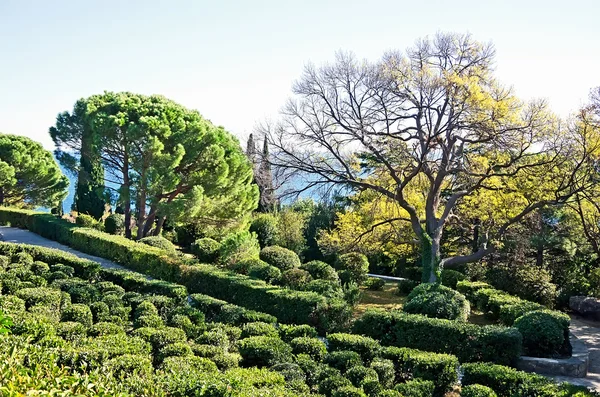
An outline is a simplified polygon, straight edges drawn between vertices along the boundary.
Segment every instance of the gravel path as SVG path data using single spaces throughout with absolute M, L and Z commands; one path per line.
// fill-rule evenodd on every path
M 0 226 L 0 241 L 3 241 L 13 243 L 26 244 L 57 249 L 70 253 L 78 257 L 98 262 L 102 267 L 107 268 L 130 270 L 116 263 L 106 259 L 86 254 L 54 241 L 47 239 L 29 231 L 12 227 Z

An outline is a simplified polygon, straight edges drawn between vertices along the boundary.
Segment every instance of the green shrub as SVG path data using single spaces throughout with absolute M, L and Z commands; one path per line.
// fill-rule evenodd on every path
M 354 306 L 359 303 L 362 293 L 358 285 L 354 282 L 350 282 L 343 285 L 343 292 L 344 296 L 343 298 L 349 305 Z
M 463 386 L 478 384 L 486 386 L 492 389 L 500 397 L 522 396 L 520 388 L 526 384 L 541 387 L 548 385 L 551 381 L 539 375 L 531 374 L 508 367 L 500 365 L 495 365 L 487 363 L 467 363 L 462 366 L 463 374 L 462 382 Z M 530 396 L 534 396 L 537 394 L 526 394 Z
M 285 248 L 277 246 L 270 246 L 263 248 L 260 252 L 260 259 L 271 265 L 276 267 L 282 271 L 284 271 L 300 267 L 301 262 L 298 256 L 295 252 Z
M 78 214 L 77 218 L 75 220 L 77 225 L 87 228 L 96 228 L 98 223 L 95 218 L 89 215 L 85 214 Z
M 293 339 L 289 342 L 291 347 L 294 354 L 306 354 L 315 360 L 319 362 L 323 360 L 327 353 L 327 348 L 324 342 L 317 338 L 311 337 L 298 337 Z
M 351 383 L 348 379 L 344 377 L 339 374 L 332 374 L 326 377 L 319 382 L 318 389 L 319 393 L 324 395 L 328 397 L 332 397 L 334 392 L 339 389 L 343 388 L 352 387 Z
M 353 366 L 364 365 L 360 355 L 356 352 L 352 351 L 333 351 L 328 354 L 325 358 L 325 363 L 336 369 L 340 371 L 345 372 L 350 368 L 355 367 Z
M 435 388 L 433 382 L 425 380 L 418 379 L 414 379 L 401 384 L 395 385 L 395 390 L 399 392 L 404 397 L 433 397 Z
M 23 313 L 23 315 L 12 317 L 13 324 L 10 329 L 12 334 L 19 335 L 24 335 L 31 338 L 32 342 L 36 342 L 46 337 L 50 337 L 56 335 L 55 322 L 45 316 L 32 313 Z
M 429 317 L 462 321 L 467 321 L 470 311 L 470 304 L 463 295 L 456 291 L 442 285 L 432 284 L 422 284 L 417 287 L 409 294 L 406 302 L 403 307 L 404 312 L 415 314 L 421 314 Z
M 400 276 L 409 280 L 418 282 L 419 283 L 421 282 L 423 270 L 422 267 L 414 266 L 409 266 L 411 267 L 406 267 L 401 271 Z
M 274 245 L 276 242 L 278 229 L 277 228 L 277 218 L 271 214 L 259 214 L 255 216 L 250 225 L 249 230 L 251 233 L 255 233 L 261 248 Z
M 466 297 L 469 301 L 474 302 L 475 300 L 475 293 L 480 290 L 492 287 L 488 284 L 483 282 L 473 282 L 464 280 L 466 281 L 459 281 L 457 284 L 456 289 Z
M 242 307 L 230 304 L 224 301 L 202 294 L 194 294 L 190 296 L 192 306 L 204 313 L 208 321 L 223 321 L 232 324 L 241 324 L 249 322 L 261 322 L 274 323 L 278 320 L 275 317 L 268 314 L 246 309 Z
M 258 257 L 260 250 L 260 246 L 255 235 L 247 231 L 242 231 L 235 233 L 231 233 L 224 238 L 219 248 L 219 261 L 226 265 L 231 265 L 245 259 Z
M 335 263 L 335 267 L 337 270 L 341 280 L 344 284 L 352 282 L 356 283 L 360 286 L 367 279 L 367 275 L 369 268 L 368 258 L 363 254 L 352 252 L 339 256 Z
M 89 335 L 96 337 L 100 336 L 111 335 L 124 334 L 125 332 L 123 328 L 119 325 L 108 322 L 98 322 L 92 326 L 89 330 Z
M 380 353 L 381 347 L 377 341 L 369 337 L 359 335 L 343 333 L 336 333 L 334 334 L 329 334 L 327 338 L 330 351 L 334 351 L 349 350 L 358 353 L 364 361 L 368 363 Z
M 292 348 L 280 339 L 266 336 L 256 336 L 248 338 L 239 341 L 237 345 L 239 353 L 242 357 L 242 361 L 245 366 L 253 366 L 262 367 L 275 365 L 276 363 L 292 362 Z
M 245 338 L 253 336 L 260 336 L 279 337 L 279 333 L 273 324 L 261 322 L 255 322 L 249 323 L 243 325 L 242 329 L 241 338 Z
M 256 278 L 264 281 L 268 283 L 273 283 L 278 281 L 281 277 L 281 272 L 279 268 L 267 264 L 265 265 L 256 265 L 250 268 L 248 273 L 250 277 Z
M 420 285 L 420 281 L 409 280 L 407 279 L 403 279 L 398 281 L 398 286 L 397 290 L 398 294 L 402 296 L 407 295 L 415 288 L 419 285 Z
M 328 280 L 318 279 L 310 282 L 305 286 L 304 290 L 314 292 L 329 299 L 344 299 L 344 292 L 341 286 L 338 281 L 332 281 Z
M 172 252 L 177 251 L 173 243 L 161 236 L 147 236 L 137 241 L 143 244 L 164 250 Z
M 292 363 L 280 363 L 271 367 L 270 370 L 280 373 L 284 378 L 287 383 L 296 382 L 300 381 L 301 382 L 306 382 L 306 375 L 299 365 Z
M 73 322 L 67 321 L 69 322 L 62 322 L 56 325 L 56 331 L 57 335 L 61 337 L 67 341 L 73 341 L 79 338 L 86 337 L 86 327 L 82 324 L 78 322 Z
M 114 235 L 122 235 L 125 230 L 125 219 L 123 214 L 112 213 L 106 218 L 104 222 L 104 228 L 105 232 Z
M 368 310 L 365 314 L 355 321 L 353 329 L 355 333 L 365 335 L 381 341 L 385 345 L 398 346 L 451 354 L 456 355 L 461 362 L 478 361 L 488 361 L 506 364 L 516 363 L 521 352 L 522 337 L 516 329 L 497 326 L 482 326 L 449 320 L 431 318 L 394 311 Z
M 200 373 L 214 373 L 218 371 L 217 367 L 214 362 L 209 359 L 200 357 L 191 357 L 187 355 L 182 356 L 180 355 L 166 357 L 159 368 L 169 373 L 193 372 Z
M 133 376 L 150 377 L 153 371 L 152 364 L 149 358 L 142 355 L 126 354 L 115 357 L 107 361 L 105 365 L 106 369 L 114 375 L 118 379 L 125 379 Z
M 293 339 L 300 337 L 308 337 L 313 338 L 317 337 L 317 332 L 314 328 L 310 326 L 305 324 L 301 325 L 290 325 L 282 324 L 279 326 L 280 336 L 284 341 L 289 342 Z
M 442 394 L 450 390 L 453 385 L 458 381 L 458 369 L 459 363 L 457 358 L 454 355 L 434 353 L 406 348 L 388 347 L 382 351 L 382 357 L 391 360 L 394 364 L 397 379 L 404 379 L 408 373 L 412 376 L 433 382 L 437 393 Z
M 93 321 L 93 317 L 92 313 L 90 309 L 87 305 L 83 304 L 74 304 L 67 307 L 62 313 L 62 321 L 69 321 L 78 322 L 82 324 L 88 328 L 92 326 Z
M 168 345 L 178 343 L 182 343 L 186 342 L 187 338 L 185 334 L 182 329 L 170 327 L 166 327 L 161 329 L 157 330 L 150 335 L 150 342 L 154 350 L 158 350 Z
M 205 327 L 194 324 L 190 318 L 186 315 L 180 314 L 176 314 L 169 319 L 169 325 L 183 330 L 188 338 L 194 339 L 200 335 L 205 331 Z
M 379 278 L 371 277 L 372 278 L 368 278 L 364 284 L 367 289 L 374 291 L 382 291 L 386 283 L 385 280 Z
M 318 260 L 314 260 L 309 262 L 308 262 L 301 265 L 300 268 L 309 272 L 313 279 L 320 280 L 326 280 L 334 282 L 339 282 L 339 277 L 337 273 L 333 267 L 326 263 Z
M 377 372 L 373 368 L 368 368 L 360 365 L 351 368 L 346 372 L 345 376 L 351 381 L 354 386 L 359 387 L 366 381 L 370 380 L 374 380 L 378 382 L 379 380 Z
M 192 243 L 190 250 L 197 258 L 201 263 L 213 263 L 217 262 L 219 255 L 219 251 L 221 244 L 215 240 L 207 237 L 198 239 Z
M 144 328 L 148 327 L 153 328 L 160 328 L 164 327 L 164 321 L 160 316 L 156 315 L 148 314 L 150 315 L 142 315 L 136 318 L 135 319 L 133 324 L 135 328 Z
M 49 272 L 50 268 L 48 264 L 44 262 L 40 261 L 35 261 L 31 266 L 31 271 L 37 275 L 44 275 L 44 274 Z
M 465 386 L 461 390 L 461 397 L 497 397 L 496 393 L 489 387 L 477 384 L 473 384 Z
M 456 289 L 458 282 L 466 280 L 468 278 L 464 274 L 458 271 L 449 269 L 443 269 L 441 272 L 441 282 L 443 285 L 453 289 Z
M 166 345 L 159 348 L 156 356 L 156 360 L 161 363 L 168 357 L 186 357 L 193 356 L 193 352 L 188 344 L 183 342 L 178 342 Z
M 384 388 L 389 388 L 393 387 L 395 378 L 395 370 L 394 361 L 387 359 L 375 359 L 371 362 L 370 367 L 377 373 L 379 381 Z
M 332 397 L 367 397 L 367 396 L 362 389 L 356 387 L 350 386 L 343 386 L 334 390 L 332 394 Z
M 25 301 L 18 297 L 13 295 L 0 295 L 0 311 L 9 316 L 19 315 L 25 312 L 26 308 L 25 305 Z
M 75 273 L 75 269 L 73 267 L 62 264 L 59 264 L 61 263 L 50 266 L 50 270 L 54 272 L 58 272 L 59 271 L 66 274 L 70 277 L 73 277 Z
M 23 300 L 27 308 L 37 305 L 41 305 L 49 307 L 52 310 L 58 312 L 61 306 L 61 300 L 62 296 L 59 290 L 48 288 L 38 287 L 40 288 L 27 288 L 17 291 L 15 295 Z
M 557 295 L 556 285 L 552 283 L 552 277 L 549 271 L 543 268 L 523 263 L 515 263 L 491 262 L 486 269 L 486 280 L 496 288 L 517 296 L 523 299 L 539 303 L 550 307 L 553 305 Z
M 232 265 L 230 269 L 239 274 L 248 275 L 251 268 L 256 267 L 265 267 L 270 265 L 263 261 L 257 258 L 248 258 L 240 261 Z
M 558 318 L 550 312 L 544 311 L 532 311 L 516 319 L 514 327 L 518 329 L 522 335 L 524 352 L 527 355 L 539 357 L 551 357 L 559 355 L 559 351 L 565 342 L 565 335 L 568 339 L 568 320 L 565 328 L 564 323 Z
M 284 286 L 293 289 L 299 290 L 304 288 L 312 279 L 310 275 L 307 271 L 296 268 L 284 271 L 279 279 L 279 283 Z

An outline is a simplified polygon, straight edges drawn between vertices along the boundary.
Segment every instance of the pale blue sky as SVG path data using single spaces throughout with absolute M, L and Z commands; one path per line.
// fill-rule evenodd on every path
M 108 90 L 162 94 L 188 107 L 197 109 L 206 117 L 244 139 L 258 121 L 274 116 L 289 95 L 291 85 L 307 62 L 321 63 L 332 59 L 336 50 L 351 50 L 360 57 L 375 60 L 387 49 L 404 49 L 412 45 L 416 39 L 440 31 L 471 32 L 477 40 L 494 42 L 497 50 L 497 76 L 505 83 L 512 85 L 522 98 L 546 98 L 559 114 L 566 115 L 586 100 L 589 89 L 600 84 L 600 0 L 492 1 L 479 0 L 429 1 L 293 1 L 120 1 L 106 0 L 52 1 L 0 0 L 0 131 L 29 136 L 53 148 L 47 132 L 59 112 L 70 109 L 78 98 Z

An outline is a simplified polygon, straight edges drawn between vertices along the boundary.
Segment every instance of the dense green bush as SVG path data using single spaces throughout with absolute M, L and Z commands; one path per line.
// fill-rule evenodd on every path
M 143 238 L 139 240 L 139 244 L 140 243 L 157 248 L 170 252 L 174 252 L 176 249 L 172 242 L 161 236 L 149 236 Z
M 465 280 L 457 282 L 456 289 L 466 297 L 469 301 L 473 302 L 475 299 L 475 295 L 478 291 L 482 289 L 491 288 L 491 285 L 483 282 L 473 282 Z
M 465 386 L 461 390 L 461 397 L 497 397 L 496 393 L 490 388 L 486 386 L 475 384 Z
M 62 321 L 69 321 L 78 322 L 82 324 L 86 327 L 91 327 L 93 322 L 93 315 L 88 305 L 82 304 L 74 304 L 67 307 L 62 313 Z
M 513 263 L 494 263 L 489 264 L 486 270 L 486 280 L 496 288 L 517 296 L 523 299 L 539 303 L 550 307 L 552 307 L 557 296 L 557 289 L 556 285 L 552 283 L 552 277 L 549 271 L 543 268 L 523 263 L 519 264 Z
M 357 352 L 366 363 L 370 363 L 373 359 L 379 355 L 381 348 L 380 343 L 371 338 L 359 335 L 343 333 L 334 333 L 327 336 L 328 343 L 330 351 L 334 351 L 347 350 Z
M 414 266 L 410 266 L 402 269 L 401 273 L 400 271 L 400 276 L 409 280 L 411 280 L 420 283 L 422 278 L 422 274 L 423 272 L 422 267 Z
M 375 291 L 382 291 L 386 283 L 385 280 L 379 278 L 371 277 L 372 278 L 368 278 L 364 284 L 367 289 Z
M 219 248 L 219 261 L 225 265 L 231 265 L 245 259 L 258 257 L 260 250 L 260 246 L 256 237 L 256 235 L 247 231 L 238 232 L 229 234 L 223 239 Z
M 92 326 L 89 330 L 89 335 L 94 337 L 101 336 L 110 335 L 123 334 L 125 333 L 124 329 L 120 326 L 116 324 L 108 322 L 98 322 Z
M 261 248 L 274 245 L 276 244 L 277 234 L 277 219 L 274 215 L 270 214 L 259 214 L 255 216 L 250 225 L 249 231 L 256 234 L 258 240 Z
M 337 273 L 333 267 L 326 263 L 318 260 L 314 260 L 309 262 L 308 262 L 301 265 L 300 268 L 309 272 L 313 279 L 320 280 L 327 280 L 335 282 L 339 282 L 339 277 Z
M 342 287 L 339 283 L 339 281 L 334 281 L 319 279 L 309 282 L 304 288 L 305 291 L 309 291 L 317 293 L 320 295 L 329 299 L 344 299 L 344 291 Z
M 279 329 L 281 338 L 285 341 L 289 342 L 293 339 L 300 337 L 308 337 L 313 338 L 317 337 L 317 332 L 314 328 L 310 326 L 305 324 L 301 325 L 290 325 L 280 324 Z
M 122 235 L 125 230 L 125 219 L 123 214 L 112 213 L 106 218 L 104 222 L 104 228 L 105 232 L 114 235 Z
M 441 283 L 445 286 L 451 288 L 456 289 L 458 282 L 466 280 L 468 278 L 464 274 L 458 271 L 449 269 L 443 269 L 441 272 Z
M 49 307 L 52 310 L 58 312 L 61 306 L 61 300 L 62 296 L 59 290 L 48 288 L 23 288 L 25 289 L 18 290 L 15 295 L 23 300 L 27 308 L 30 308 L 35 305 L 41 305 Z
M 328 353 L 325 359 L 325 363 L 338 370 L 342 372 L 346 372 L 349 369 L 355 366 L 363 365 L 363 362 L 359 353 L 353 351 L 347 350 L 342 350 L 340 351 L 335 351 Z
M 323 360 L 327 353 L 327 348 L 324 342 L 317 338 L 311 337 L 299 337 L 292 339 L 289 343 L 292 348 L 294 354 L 304 354 L 308 355 L 313 359 L 319 362 Z
M 395 374 L 396 370 L 393 361 L 388 359 L 376 359 L 371 362 L 370 367 L 376 372 L 378 376 L 379 382 L 383 388 L 389 388 L 393 387 L 395 378 Z
M 258 258 L 248 258 L 239 261 L 232 265 L 230 269 L 239 274 L 248 275 L 251 268 L 256 267 L 263 268 L 271 265 Z M 281 273 L 279 270 L 278 274 L 280 275 Z M 256 277 L 259 278 L 261 277 Z
M 279 280 L 280 284 L 289 288 L 299 290 L 304 288 L 312 279 L 311 275 L 307 271 L 296 268 L 283 271 Z
M 270 246 L 263 248 L 260 252 L 260 259 L 266 262 L 271 265 L 276 267 L 282 271 L 284 271 L 300 267 L 301 263 L 300 259 L 295 252 L 283 247 L 277 246 Z
M 446 353 L 456 355 L 461 362 L 478 361 L 488 361 L 506 364 L 515 363 L 521 352 L 522 337 L 516 329 L 497 326 L 482 326 L 449 320 L 430 318 L 423 316 L 404 313 L 396 311 L 368 310 L 365 314 L 355 321 L 353 329 L 355 333 L 365 335 L 381 341 L 383 345 L 388 345 L 434 351 L 440 353 Z
M 239 341 L 237 345 L 239 352 L 242 357 L 242 363 L 246 366 L 268 367 L 279 363 L 292 362 L 292 348 L 280 339 L 266 336 L 256 336 L 248 338 Z
M 341 386 L 333 391 L 332 396 L 333 397 L 367 397 L 367 396 L 362 389 L 356 387 L 350 386 Z
M 279 337 L 279 333 L 277 329 L 273 324 L 262 322 L 251 322 L 243 325 L 242 329 L 241 338 L 246 338 L 254 336 L 260 336 Z
M 369 270 L 369 265 L 367 257 L 362 254 L 354 252 L 340 255 L 335 262 L 335 266 L 342 282 L 347 283 L 353 282 L 361 285 L 367 278 L 367 274 Z
M 274 283 L 278 282 L 282 274 L 280 269 L 274 266 L 267 264 L 263 261 L 264 264 L 258 264 L 251 267 L 248 272 L 248 276 L 262 280 L 268 283 Z
M 419 285 L 420 285 L 420 281 L 409 280 L 407 279 L 403 279 L 398 281 L 398 285 L 397 290 L 398 294 L 402 296 L 407 295 L 415 288 Z
M 414 379 L 397 385 L 395 386 L 395 390 L 401 393 L 402 397 L 433 397 L 435 388 L 434 383 L 430 381 L 418 379 Z
M 403 307 L 404 312 L 415 314 L 421 314 L 429 317 L 462 321 L 467 321 L 470 311 L 470 304 L 462 294 L 450 288 L 437 284 L 421 284 L 415 288 L 408 296 L 407 300 Z
M 217 262 L 219 258 L 219 252 L 221 245 L 220 243 L 213 239 L 205 237 L 195 240 L 191 245 L 190 249 L 193 255 L 195 255 L 201 263 L 207 263 L 211 264 Z
M 83 227 L 88 228 L 92 228 L 97 227 L 98 223 L 95 218 L 89 215 L 85 214 L 78 214 L 78 215 L 75 220 L 76 224 Z
M 520 388 L 527 383 L 532 383 L 541 386 L 549 384 L 549 380 L 539 375 L 526 373 L 518 370 L 500 365 L 494 365 L 487 363 L 469 363 L 462 366 L 463 374 L 462 385 L 466 386 L 474 384 L 480 384 L 491 388 L 500 397 L 511 397 L 516 395 L 520 395 Z
M 148 358 L 142 355 L 126 354 L 111 359 L 106 362 L 105 368 L 117 378 L 122 380 L 126 378 L 138 375 L 142 377 L 150 377 L 153 371 L 152 364 Z
M 560 350 L 568 336 L 569 317 L 567 315 L 561 316 L 559 312 L 537 311 L 532 311 L 518 318 L 514 323 L 514 327 L 518 329 L 523 337 L 523 342 L 524 354 L 539 357 L 552 357 L 560 355 Z
M 82 338 L 86 336 L 86 327 L 82 323 L 78 322 L 72 322 L 68 321 L 66 322 L 62 322 L 56 325 L 56 331 L 57 335 L 67 341 L 73 341 L 79 338 Z

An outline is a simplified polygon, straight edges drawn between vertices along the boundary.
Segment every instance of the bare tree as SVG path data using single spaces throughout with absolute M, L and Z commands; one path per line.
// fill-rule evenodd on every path
M 515 98 L 511 90 L 500 85 L 493 77 L 494 47 L 475 42 L 469 35 L 439 34 L 432 39 L 421 40 L 404 54 L 397 52 L 388 53 L 378 62 L 359 61 L 352 55 L 339 53 L 334 64 L 318 68 L 309 65 L 293 89 L 295 96 L 285 106 L 279 123 L 259 131 L 270 140 L 272 166 L 292 174 L 302 174 L 308 179 L 303 189 L 326 185 L 346 185 L 358 190 L 372 190 L 398 203 L 407 215 L 400 220 L 409 222 L 420 244 L 425 281 L 435 282 L 438 269 L 476 261 L 491 253 L 510 227 L 538 208 L 567 201 L 576 193 L 586 189 L 590 181 L 590 141 L 562 127 L 543 102 L 524 103 Z M 455 210 L 460 201 L 481 191 L 503 191 L 514 178 L 531 178 L 541 175 L 545 177 L 545 181 L 516 214 L 486 229 L 479 227 L 477 247 L 471 254 L 442 257 L 440 243 L 447 220 L 458 215 Z M 425 206 L 417 205 L 407 193 L 416 189 L 423 192 Z

